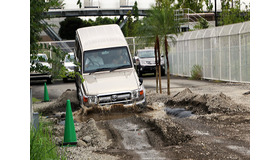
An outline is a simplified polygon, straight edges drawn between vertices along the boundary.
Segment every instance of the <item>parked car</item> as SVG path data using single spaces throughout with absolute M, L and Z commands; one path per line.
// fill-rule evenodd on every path
M 138 76 L 142 76 L 142 74 L 147 73 L 152 73 L 156 74 L 156 67 L 155 58 L 154 49 L 144 49 L 140 50 L 137 50 L 136 54 L 135 55 L 134 60 L 136 68 L 138 75 Z M 164 76 L 165 74 L 165 64 L 164 59 L 161 55 L 161 75 Z
M 47 83 L 52 83 L 52 76 L 50 71 L 48 70 L 52 68 L 52 67 L 48 62 L 47 63 L 48 59 L 47 55 L 42 53 L 38 53 L 37 56 L 37 58 L 31 62 L 31 68 L 30 76 L 30 80 L 47 80 Z M 33 71 L 33 68 L 36 66 L 40 66 L 40 69 L 37 71 Z
M 65 57 L 64 62 L 63 60 L 63 64 L 67 70 L 66 73 L 65 77 L 66 75 L 66 77 L 63 78 L 64 83 L 65 82 L 69 79 L 75 79 L 74 74 L 74 69 L 76 65 L 74 63 L 74 54 L 75 53 L 72 52 L 68 53 Z
M 110 25 L 104 25 L 81 28 L 76 31 L 75 46 L 75 60 L 82 65 L 75 67 L 75 71 L 80 73 L 81 76 L 76 75 L 76 83 L 77 95 L 81 105 L 89 106 L 96 104 L 103 106 L 115 104 L 122 104 L 125 106 L 130 106 L 135 105 L 145 107 L 145 89 L 143 85 L 143 80 L 138 78 L 137 74 L 134 68 L 130 52 L 125 38 L 119 26 L 115 24 Z

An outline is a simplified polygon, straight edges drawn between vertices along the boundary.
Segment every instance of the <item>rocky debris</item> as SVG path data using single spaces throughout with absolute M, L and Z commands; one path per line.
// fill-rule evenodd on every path
M 166 145 L 180 145 L 180 144 L 188 142 L 192 137 L 191 135 L 186 133 L 184 129 L 179 125 L 174 123 L 171 119 L 167 117 L 165 118 L 159 118 L 152 116 L 151 118 L 151 115 L 147 116 L 145 116 L 145 113 L 143 116 L 139 117 L 138 118 L 152 127 L 154 127 L 156 132 L 163 137 L 161 138 L 164 139 Z
M 250 93 L 250 91 L 246 91 L 248 92 L 243 93 L 243 95 L 249 95 Z
M 119 157 L 110 155 L 109 154 L 105 154 L 93 152 L 94 148 L 94 147 L 91 146 L 87 147 L 82 146 L 80 147 L 67 147 L 67 152 L 70 152 L 70 154 L 67 154 L 67 159 L 82 160 L 115 160 L 120 159 Z
M 80 109 L 81 108 L 79 104 L 79 102 L 76 95 L 76 90 L 72 90 L 68 89 L 55 101 L 52 101 L 44 104 L 40 106 L 36 105 L 34 108 L 33 106 L 34 112 L 38 112 L 43 114 L 44 115 L 56 114 L 58 112 L 65 112 L 66 110 L 66 104 L 68 99 L 70 100 L 71 104 L 72 111 L 75 111 Z
M 250 112 L 246 108 L 239 104 L 237 104 L 229 97 L 222 93 L 214 95 L 209 94 L 205 94 L 201 95 L 192 93 L 187 87 L 186 89 L 176 94 L 173 98 L 169 98 L 165 103 L 166 105 L 174 108 L 179 106 L 181 107 L 185 107 L 187 111 L 191 111 L 195 114 L 204 114 L 219 113 L 223 113 L 244 112 Z

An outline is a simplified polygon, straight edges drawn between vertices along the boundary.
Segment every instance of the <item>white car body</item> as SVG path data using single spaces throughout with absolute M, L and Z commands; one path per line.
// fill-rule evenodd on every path
M 105 105 L 118 104 L 122 104 L 126 106 L 137 105 L 143 106 L 145 103 L 145 89 L 134 68 L 131 56 L 129 52 L 128 46 L 123 34 L 118 25 L 102 25 L 98 26 L 81 28 L 76 31 L 76 38 L 75 55 L 76 61 L 81 64 L 81 68 L 77 67 L 76 71 L 82 74 L 83 80 L 78 76 L 76 76 L 76 84 L 78 97 L 83 105 L 89 106 L 92 104 Z M 118 64 L 113 61 L 122 58 L 122 62 Z M 101 62 L 96 62 L 96 60 L 101 60 Z

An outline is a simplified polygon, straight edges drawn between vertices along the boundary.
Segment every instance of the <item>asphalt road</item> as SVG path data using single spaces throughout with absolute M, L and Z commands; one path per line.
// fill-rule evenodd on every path
M 47 87 L 50 100 L 55 99 L 56 99 L 64 92 L 68 89 L 76 89 L 74 80 L 71 80 L 67 82 L 63 82 L 62 80 L 56 80 L 51 84 L 47 84 Z M 170 82 L 171 82 L 170 87 L 171 89 L 178 88 L 178 89 L 183 88 L 193 88 L 202 86 L 207 85 L 212 82 L 203 81 L 199 81 L 189 80 L 187 78 L 183 77 L 176 77 L 172 76 Z M 46 81 L 31 81 L 30 85 L 32 88 L 32 97 L 43 100 L 44 98 L 44 82 Z M 142 77 L 144 85 L 147 90 L 151 89 L 155 89 L 156 85 L 156 83 L 155 76 L 151 75 L 150 75 Z M 162 78 L 162 89 L 166 89 L 167 87 L 167 77 L 165 76 L 163 77 Z

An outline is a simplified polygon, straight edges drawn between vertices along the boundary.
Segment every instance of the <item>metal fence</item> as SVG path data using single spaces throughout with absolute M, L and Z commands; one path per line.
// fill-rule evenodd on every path
M 173 75 L 185 76 L 190 77 L 192 68 L 194 65 L 198 65 L 202 66 L 203 70 L 203 78 L 207 79 L 220 80 L 234 82 L 250 82 L 250 22 L 244 22 L 246 23 L 241 23 L 195 31 L 190 32 L 186 32 L 176 38 L 177 42 L 173 44 L 169 41 L 170 47 L 169 55 L 170 67 L 170 73 Z

